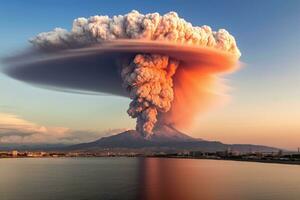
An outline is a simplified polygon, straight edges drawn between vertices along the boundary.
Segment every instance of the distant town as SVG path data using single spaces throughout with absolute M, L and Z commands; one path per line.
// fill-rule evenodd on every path
M 286 152 L 282 151 L 274 152 L 244 152 L 232 151 L 229 149 L 225 151 L 210 152 L 194 151 L 183 151 L 174 153 L 156 152 L 140 153 L 124 151 L 117 151 L 108 149 L 104 149 L 106 150 L 95 152 L 59 152 L 27 151 L 19 151 L 15 150 L 9 151 L 0 151 L 0 158 L 42 158 L 75 157 L 148 157 L 171 158 L 210 159 L 221 160 L 227 160 L 244 161 L 255 162 L 274 163 L 291 164 L 295 164 L 300 165 L 300 149 L 298 149 L 298 152 Z

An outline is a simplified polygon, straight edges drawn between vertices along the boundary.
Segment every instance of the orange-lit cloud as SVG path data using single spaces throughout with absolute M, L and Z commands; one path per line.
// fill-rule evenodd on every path
M 197 115 L 207 110 L 218 103 L 222 103 L 225 99 L 227 86 L 224 83 L 220 76 L 226 73 L 236 71 L 239 65 L 235 57 L 229 54 L 222 54 L 222 53 L 204 49 L 205 57 L 197 62 L 183 62 L 179 68 L 178 68 L 174 77 L 174 100 L 170 111 L 162 115 L 163 121 L 166 123 L 172 124 L 178 128 L 189 128 L 193 123 Z

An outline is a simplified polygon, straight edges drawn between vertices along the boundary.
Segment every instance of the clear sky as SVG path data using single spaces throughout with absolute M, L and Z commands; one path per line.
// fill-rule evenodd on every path
M 203 114 L 199 120 L 196 128 L 190 131 L 190 135 L 210 140 L 217 140 L 228 143 L 249 143 L 262 144 L 294 149 L 300 145 L 300 63 L 299 59 L 300 49 L 300 1 L 294 0 L 241 1 L 237 0 L 225 1 L 134 1 L 98 1 L 94 0 L 84 1 L 74 0 L 70 1 L 52 0 L 47 1 L 29 0 L 24 1 L 2 0 L 0 7 L 0 57 L 10 55 L 28 46 L 28 39 L 41 32 L 49 31 L 56 27 L 70 29 L 74 18 L 87 17 L 94 15 L 111 15 L 125 14 L 134 9 L 142 13 L 157 12 L 161 14 L 171 11 L 175 11 L 183 18 L 195 25 L 209 25 L 214 29 L 225 28 L 235 36 L 242 55 L 241 60 L 244 64 L 241 70 L 226 77 L 232 88 L 230 92 L 231 100 L 224 106 Z M 86 95 L 65 93 L 38 88 L 12 79 L 0 73 L 0 129 L 7 130 L 12 128 L 22 129 L 30 127 L 46 133 L 49 138 L 55 137 L 66 130 L 88 132 L 88 136 L 100 136 L 108 130 L 126 128 L 134 128 L 135 121 L 125 114 L 130 100 L 124 98 L 109 96 Z

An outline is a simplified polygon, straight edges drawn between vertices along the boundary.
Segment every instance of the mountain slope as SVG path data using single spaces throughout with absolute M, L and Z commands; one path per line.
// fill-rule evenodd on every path
M 239 144 L 235 145 L 225 144 L 215 141 L 207 141 L 193 138 L 181 132 L 170 126 L 164 125 L 154 130 L 154 133 L 149 137 L 145 137 L 140 133 L 134 130 L 125 131 L 116 135 L 111 136 L 102 138 L 93 142 L 74 145 L 67 147 L 66 150 L 93 151 L 100 151 L 104 149 L 122 149 L 141 150 L 141 149 L 145 150 L 158 151 L 162 150 L 166 151 L 189 150 L 213 152 L 218 151 L 224 151 L 229 148 L 234 151 L 238 151 L 243 152 L 247 151 L 264 152 L 278 151 L 278 149 L 271 147 L 256 145 Z

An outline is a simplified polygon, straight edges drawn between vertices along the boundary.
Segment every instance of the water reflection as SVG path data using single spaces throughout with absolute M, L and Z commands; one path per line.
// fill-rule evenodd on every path
M 109 199 L 118 200 L 212 200 L 299 200 L 300 194 L 300 166 L 227 161 L 178 159 L 146 158 L 52 158 L 48 159 L 0 159 L 0 200 L 101 200 Z
M 257 200 L 262 199 L 266 200 L 293 199 L 299 199 L 300 195 L 300 166 L 278 165 L 255 163 L 225 161 L 203 160 L 173 159 L 168 159 L 148 158 L 146 159 L 140 159 L 138 163 L 139 168 L 138 181 L 139 182 L 138 199 L 153 200 L 162 200 L 166 199 L 179 200 L 241 200 Z
M 193 169 L 192 163 L 187 162 L 187 165 L 185 166 L 181 164 L 183 161 L 179 159 L 143 159 L 139 161 L 139 167 L 140 171 L 139 178 L 139 183 L 140 187 L 139 192 L 139 199 L 151 200 L 156 199 L 156 200 L 165 199 L 179 200 L 186 199 L 199 199 L 199 197 L 206 199 L 216 199 L 213 190 L 213 185 L 210 184 L 209 173 L 204 171 L 200 170 Z M 205 179 L 205 182 L 200 181 Z

